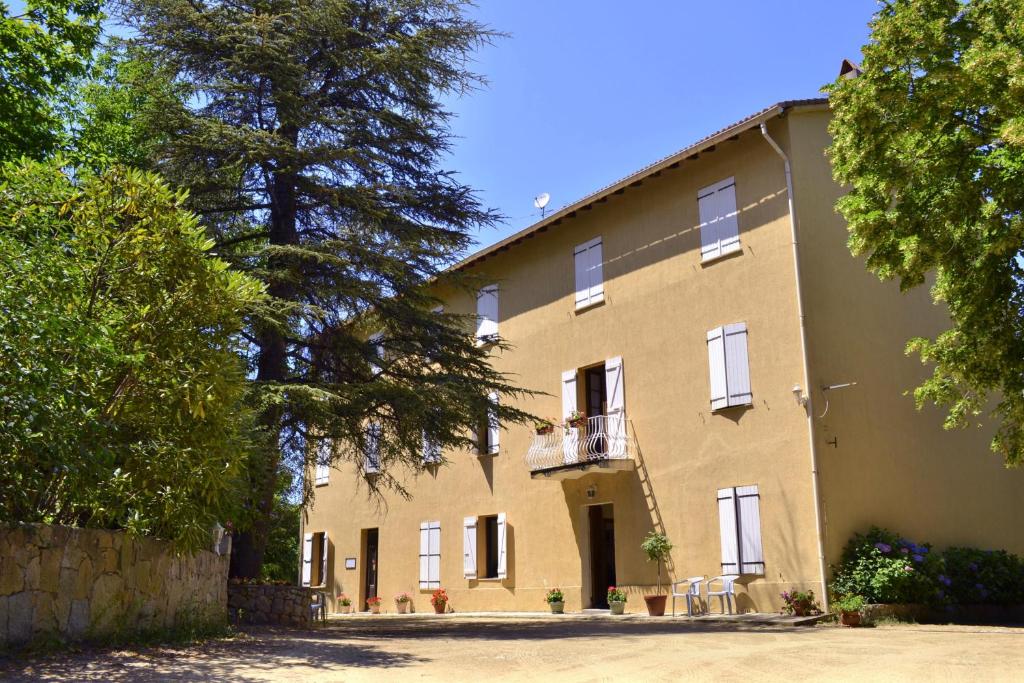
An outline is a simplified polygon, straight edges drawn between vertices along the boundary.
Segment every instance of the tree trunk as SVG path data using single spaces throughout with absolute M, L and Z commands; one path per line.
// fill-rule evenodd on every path
M 251 527 L 235 536 L 229 573 L 232 578 L 254 579 L 259 577 L 269 536 L 270 520 L 277 483 L 278 468 L 281 461 L 281 410 L 278 405 L 265 410 L 259 421 L 268 432 L 263 447 L 262 466 L 255 468 L 249 504 L 253 517 Z M 296 181 L 294 173 L 272 173 L 268 193 L 271 198 L 271 222 L 268 241 L 274 245 L 293 245 L 299 243 L 296 228 Z M 276 327 L 267 326 L 257 334 L 258 352 L 257 383 L 279 384 L 287 381 L 286 341 Z M 282 277 L 283 281 L 271 282 L 267 292 L 275 299 L 289 300 L 295 295 L 294 288 Z M 290 267 L 286 259 L 276 256 L 271 259 L 268 270 L 273 273 L 286 270 Z M 294 142 L 297 138 L 296 132 L 281 131 Z

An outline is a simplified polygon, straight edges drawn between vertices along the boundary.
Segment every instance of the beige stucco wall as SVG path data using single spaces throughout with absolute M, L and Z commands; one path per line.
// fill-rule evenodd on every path
M 523 402 L 523 407 L 539 415 L 561 418 L 561 372 L 619 356 L 623 357 L 626 412 L 648 473 L 593 474 L 574 481 L 532 480 L 523 460 L 534 434 L 529 426 L 511 426 L 502 433 L 500 454 L 484 458 L 465 452 L 445 453 L 449 463 L 435 476 L 424 474 L 407 482 L 412 500 L 369 501 L 349 465 L 332 472 L 329 485 L 319 487 L 304 530 L 329 532 L 330 595 L 345 592 L 361 601 L 364 528 L 380 528 L 380 593 L 388 610 L 394 593 L 409 591 L 419 611 L 430 610 L 429 595 L 418 590 L 419 523 L 440 519 L 442 582 L 456 611 L 544 609 L 544 590 L 557 585 L 567 592 L 567 609 L 579 609 L 589 597 L 589 542 L 585 504 L 614 503 L 617 581 L 632 593 L 628 610 L 644 610 L 640 595 L 655 582 L 655 567 L 646 562 L 638 546 L 645 534 L 660 522 L 674 544 L 672 576 L 721 574 L 716 490 L 726 486 L 759 485 L 766 574 L 762 579 L 744 579 L 740 607 L 746 610 L 776 610 L 779 591 L 792 586 L 817 587 L 818 575 L 806 419 L 790 389 L 803 381 L 782 163 L 756 131 L 751 131 L 562 223 L 481 263 L 475 270 L 500 284 L 500 333 L 515 349 L 494 355 L 495 367 L 516 376 L 521 385 L 550 394 Z M 753 406 L 710 413 L 706 331 L 739 320 L 748 323 Z M 742 253 L 702 267 L 700 261 L 697 190 L 731 175 L 736 178 Z M 463 576 L 463 517 L 506 512 L 509 526 L 509 578 L 504 581 L 467 581 Z M 576 314 L 573 299 L 573 247 L 599 235 L 604 239 L 605 304 Z M 474 302 L 465 296 L 448 301 L 449 310 L 472 313 Z M 775 119 L 771 130 L 785 141 L 785 122 Z M 344 570 L 346 557 L 357 557 L 357 569 Z M 596 485 L 596 497 L 587 499 L 585 490 Z
M 794 142 L 794 190 L 800 227 L 801 261 L 809 335 L 809 349 L 814 387 L 857 381 L 857 386 L 829 392 L 826 416 L 815 420 L 825 517 L 827 556 L 834 563 L 851 534 L 874 524 L 890 527 L 919 542 L 927 540 L 941 546 L 960 544 L 1024 552 L 1024 470 L 1005 470 L 1000 457 L 988 449 L 992 427 L 947 432 L 941 428 L 944 411 L 931 406 L 917 412 L 910 392 L 929 372 L 915 356 L 907 357 L 903 351 L 908 338 L 933 335 L 949 326 L 945 309 L 933 305 L 926 286 L 901 294 L 896 282 L 882 283 L 865 269 L 863 259 L 852 259 L 845 245 L 848 229 L 833 207 L 842 190 L 830 180 L 830 170 L 823 151 L 829 143 L 826 110 L 791 113 L 787 120 Z M 815 411 L 820 416 L 826 409 L 826 395 L 815 389 Z

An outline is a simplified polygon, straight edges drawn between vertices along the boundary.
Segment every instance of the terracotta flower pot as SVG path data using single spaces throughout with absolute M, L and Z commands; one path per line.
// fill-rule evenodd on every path
M 854 627 L 860 626 L 862 617 L 860 612 L 841 612 L 840 617 L 840 622 L 843 626 Z
M 378 604 L 374 604 L 369 606 L 370 612 L 373 614 L 380 614 L 380 605 Z
M 644 596 L 649 616 L 664 616 L 665 611 L 667 596 L 663 595 L 657 595 L 653 596 Z
M 409 601 L 396 602 L 396 606 L 398 614 L 407 614 L 409 609 Z
M 564 611 L 564 602 L 558 601 L 560 602 L 548 602 L 552 614 L 562 614 Z
M 448 603 L 442 602 L 433 605 L 436 614 L 443 614 L 446 612 L 447 604 Z
M 622 602 L 610 601 L 609 604 L 609 609 L 611 614 L 616 615 L 623 615 L 626 602 Z

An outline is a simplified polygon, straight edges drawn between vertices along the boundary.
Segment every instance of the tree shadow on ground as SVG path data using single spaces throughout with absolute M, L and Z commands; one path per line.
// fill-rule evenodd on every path
M 144 683 L 161 681 L 240 681 L 263 680 L 290 667 L 309 667 L 315 670 L 362 669 L 388 670 L 430 661 L 424 658 L 385 650 L 379 646 L 360 643 L 344 642 L 338 637 L 325 637 L 327 630 L 261 629 L 248 636 L 214 641 L 190 647 L 161 647 L 130 649 L 99 649 L 80 652 L 0 659 L 0 681 L 136 681 Z

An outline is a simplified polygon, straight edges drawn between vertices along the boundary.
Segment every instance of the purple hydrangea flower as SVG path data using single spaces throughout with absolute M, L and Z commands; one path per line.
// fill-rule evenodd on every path
M 938 581 L 947 587 L 951 586 L 952 582 L 950 578 L 944 575 L 940 574 L 938 578 Z
M 910 550 L 906 547 L 902 547 L 901 549 L 900 547 L 900 552 L 903 554 L 909 554 Z
M 892 550 L 891 546 L 885 543 L 880 542 L 875 544 L 875 547 L 883 553 L 888 553 Z
M 915 562 L 919 563 L 923 562 L 924 558 L 922 555 L 918 554 L 913 554 L 912 558 Z
M 978 571 L 978 567 L 976 563 L 972 562 L 968 565 L 969 569 L 973 572 L 977 572 Z

